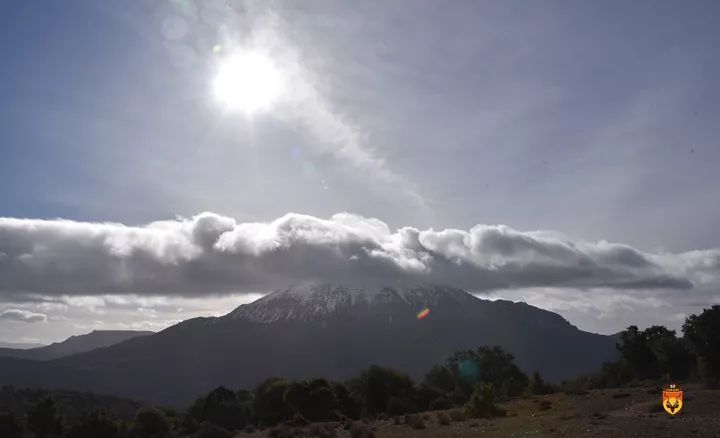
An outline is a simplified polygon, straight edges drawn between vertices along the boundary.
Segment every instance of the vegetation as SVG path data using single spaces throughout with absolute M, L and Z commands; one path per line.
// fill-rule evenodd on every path
M 680 382 L 686 380 L 701 380 L 709 387 L 717 387 L 720 380 L 720 306 L 716 305 L 698 315 L 690 315 L 682 326 L 683 336 L 678 338 L 675 331 L 661 326 L 652 326 L 642 331 L 635 326 L 630 326 L 619 335 L 620 342 L 616 345 L 621 356 L 617 361 L 603 364 L 599 371 L 568 381 L 562 382 L 561 389 L 572 394 L 590 389 L 611 388 L 636 385 L 642 381 L 653 381 Z

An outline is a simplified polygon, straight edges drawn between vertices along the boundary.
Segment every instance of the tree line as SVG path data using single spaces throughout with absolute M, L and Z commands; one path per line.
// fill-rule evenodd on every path
M 699 314 L 687 317 L 682 327 L 682 336 L 678 337 L 675 331 L 656 325 L 640 331 L 637 326 L 631 326 L 620 333 L 617 348 L 621 357 L 616 361 L 603 364 L 599 371 L 561 383 L 561 389 L 570 392 L 589 389 L 610 388 L 634 384 L 640 381 L 654 381 L 679 382 L 690 380 L 702 382 L 708 388 L 720 388 L 720 305 L 715 305 Z

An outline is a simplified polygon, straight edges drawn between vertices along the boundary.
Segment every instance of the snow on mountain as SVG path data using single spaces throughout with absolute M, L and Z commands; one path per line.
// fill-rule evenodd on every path
M 359 308 L 386 308 L 394 306 L 407 307 L 417 312 L 427 307 L 434 307 L 446 303 L 458 305 L 477 299 L 466 292 L 458 289 L 443 286 L 423 285 L 408 287 L 354 287 L 309 283 L 296 285 L 276 291 L 252 303 L 240 306 L 228 315 L 229 318 L 243 318 L 258 322 L 271 322 L 284 319 L 307 320 L 341 314 Z

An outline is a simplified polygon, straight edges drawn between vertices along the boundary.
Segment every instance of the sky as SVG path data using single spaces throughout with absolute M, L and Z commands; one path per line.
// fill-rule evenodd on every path
M 12 0 L 0 3 L 0 325 L 0 342 L 52 342 L 95 329 L 161 329 L 188 317 L 223 314 L 270 291 L 297 282 L 381 283 L 434 282 L 459 286 L 484 298 L 523 301 L 558 313 L 583 330 L 613 334 L 629 325 L 663 324 L 679 330 L 685 317 L 720 301 L 720 146 L 716 137 L 720 100 L 720 4 L 714 1 L 525 1 L 267 2 L 229 1 L 27 2 Z M 230 72 L 230 85 L 217 86 L 231 59 L 248 60 L 248 53 L 269 66 L 253 76 L 251 67 Z M 248 94 L 258 95 L 261 103 L 248 110 Z

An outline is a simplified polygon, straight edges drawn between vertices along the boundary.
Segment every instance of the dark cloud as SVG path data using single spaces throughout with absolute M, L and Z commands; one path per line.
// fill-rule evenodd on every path
M 649 254 L 625 245 L 602 242 L 575 241 L 551 232 L 521 232 L 508 227 L 479 225 L 469 229 L 423 230 L 407 227 L 392 231 L 382 221 L 344 213 L 325 219 L 291 213 L 267 223 L 239 223 L 232 219 L 211 213 L 203 213 L 192 218 L 158 222 L 136 227 L 113 223 L 91 223 L 67 221 L 0 218 L 0 295 L 17 298 L 34 294 L 53 295 L 149 294 L 174 295 L 194 295 L 264 291 L 296 282 L 317 280 L 347 283 L 385 283 L 425 281 L 451 284 L 477 291 L 502 288 L 547 287 L 591 288 L 595 287 L 645 289 L 663 288 L 688 289 L 698 282 L 717 281 L 719 250 L 709 250 L 680 254 Z
M 27 323 L 46 322 L 47 320 L 47 315 L 40 313 L 36 313 L 24 310 L 16 309 L 8 309 L 0 312 L 0 320 L 18 321 Z

